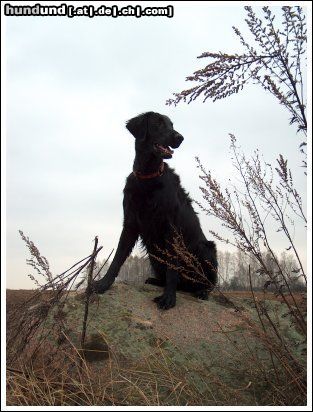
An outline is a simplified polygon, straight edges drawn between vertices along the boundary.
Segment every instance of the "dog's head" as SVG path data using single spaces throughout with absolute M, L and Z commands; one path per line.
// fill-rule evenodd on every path
M 152 112 L 147 112 L 131 119 L 126 123 L 126 127 L 129 131 L 136 139 L 136 150 L 152 154 L 163 159 L 168 159 L 172 157 L 174 151 L 170 148 L 178 148 L 183 140 L 183 136 L 174 130 L 172 121 L 167 116 Z

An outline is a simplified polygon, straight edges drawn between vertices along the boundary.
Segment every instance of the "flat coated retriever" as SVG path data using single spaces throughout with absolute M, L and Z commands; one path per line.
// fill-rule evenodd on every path
M 173 152 L 172 148 L 178 148 L 183 141 L 183 137 L 173 129 L 173 124 L 168 117 L 154 112 L 147 112 L 129 120 L 126 125 L 127 130 L 135 137 L 135 149 L 136 153 L 132 173 L 128 176 L 124 190 L 124 198 L 123 202 L 124 216 L 123 228 L 116 253 L 106 275 L 101 279 L 93 283 L 92 288 L 96 293 L 104 293 L 112 284 L 117 276 L 122 265 L 131 252 L 139 236 L 148 254 L 156 278 L 149 278 L 147 283 L 151 283 L 164 286 L 164 294 L 154 299 L 160 309 L 167 309 L 174 307 L 176 302 L 176 289 L 192 292 L 201 299 L 207 299 L 208 293 L 214 286 L 217 280 L 217 267 L 216 248 L 214 242 L 208 241 L 203 233 L 197 216 L 193 208 L 191 199 L 181 186 L 179 176 L 162 160 L 172 158 Z M 164 260 L 164 256 L 161 251 L 167 250 L 173 239 L 173 228 L 182 235 L 187 250 L 194 255 L 200 263 L 210 286 L 198 281 L 188 279 L 179 272 L 152 256 L 156 256 Z M 177 256 L 177 265 L 182 264 Z

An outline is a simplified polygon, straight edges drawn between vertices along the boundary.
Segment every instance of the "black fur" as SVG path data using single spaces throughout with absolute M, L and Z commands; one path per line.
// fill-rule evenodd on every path
M 125 260 L 131 252 L 139 236 L 149 255 L 156 279 L 149 278 L 148 283 L 164 286 L 164 293 L 155 299 L 159 308 L 168 309 L 175 306 L 177 288 L 192 292 L 201 299 L 207 299 L 208 291 L 213 288 L 217 280 L 217 267 L 216 250 L 214 242 L 208 241 L 203 233 L 197 216 L 193 209 L 191 199 L 181 186 L 179 176 L 165 162 L 163 173 L 161 166 L 164 158 L 171 158 L 173 151 L 168 148 L 178 148 L 184 138 L 173 129 L 173 125 L 168 117 L 152 112 L 148 112 L 132 119 L 127 122 L 126 127 L 135 138 L 135 144 L 136 154 L 134 162 L 134 172 L 129 175 L 126 181 L 123 204 L 124 212 L 124 221 L 123 228 L 116 253 L 106 275 L 100 280 L 93 283 L 93 290 L 97 293 L 104 293 L 112 284 Z M 196 256 L 201 263 L 206 276 L 211 284 L 210 289 L 202 283 L 188 281 L 177 272 L 158 261 L 150 255 L 162 256 L 155 246 L 163 250 L 169 248 L 173 234 L 173 228 L 182 234 L 185 244 L 190 252 Z M 161 176 L 147 177 L 153 175 L 160 170 Z

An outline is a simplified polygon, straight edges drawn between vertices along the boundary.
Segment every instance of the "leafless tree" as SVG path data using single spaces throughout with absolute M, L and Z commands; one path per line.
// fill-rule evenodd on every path
M 280 153 L 274 167 L 263 160 L 258 150 L 249 158 L 241 150 L 234 135 L 230 135 L 233 164 L 237 179 L 242 185 L 231 184 L 223 189 L 211 172 L 206 170 L 197 157 L 200 175 L 203 185 L 201 189 L 205 204 L 198 204 L 206 214 L 215 216 L 228 231 L 229 235 L 224 237 L 221 233 L 211 232 L 214 237 L 222 242 L 233 245 L 258 264 L 254 276 L 263 276 L 265 288 L 274 287 L 277 293 L 281 295 L 302 331 L 306 334 L 306 320 L 293 294 L 286 264 L 282 265 L 277 255 L 272 239 L 273 230 L 280 234 L 282 247 L 291 252 L 297 264 L 293 270 L 305 284 L 307 280 L 304 266 L 293 235 L 295 218 L 302 220 L 304 227 L 307 222 L 301 196 L 295 187 L 293 177 L 286 158 Z M 290 113 L 290 123 L 297 125 L 297 131 L 302 133 L 306 140 L 307 123 L 305 111 L 306 107 L 304 87 L 304 72 L 307 35 L 305 14 L 300 6 L 286 6 L 281 8 L 281 25 L 277 24 L 275 16 L 268 6 L 262 8 L 263 17 L 259 18 L 250 5 L 246 7 L 246 22 L 254 40 L 253 44 L 247 41 L 238 28 L 232 27 L 245 51 L 241 54 L 230 54 L 219 52 L 205 52 L 198 58 L 208 58 L 214 61 L 185 79 L 197 83 L 192 88 L 174 94 L 174 99 L 169 99 L 166 103 L 176 105 L 181 102 L 192 102 L 202 95 L 204 103 L 209 97 L 214 101 L 225 98 L 240 91 L 250 82 L 258 84 L 266 91 L 271 93 Z M 251 269 L 253 266 L 250 260 L 249 283 L 253 286 Z M 300 150 L 304 153 L 306 142 L 300 143 Z M 285 292 L 291 295 L 292 301 L 286 299 Z M 247 262 L 242 258 L 241 263 L 247 266 Z
M 258 84 L 266 91 L 271 93 L 290 113 L 290 123 L 296 125 L 298 131 L 302 131 L 306 137 L 307 126 L 304 81 L 304 71 L 307 37 L 306 20 L 303 9 L 298 6 L 285 6 L 281 8 L 282 26 L 278 25 L 272 12 L 269 7 L 263 7 L 263 19 L 258 17 L 251 6 L 246 6 L 247 17 L 246 22 L 254 40 L 253 44 L 248 43 L 238 28 L 233 27 L 235 33 L 238 37 L 244 49 L 244 54 L 229 54 L 221 52 L 204 52 L 198 58 L 208 58 L 214 60 L 185 79 L 197 83 L 193 87 L 174 94 L 174 98 L 167 100 L 168 105 L 176 105 L 182 101 L 190 103 L 202 95 L 204 103 L 209 97 L 214 101 L 226 98 L 233 94 L 237 93 L 250 83 Z M 300 143 L 300 150 L 304 153 L 306 141 Z

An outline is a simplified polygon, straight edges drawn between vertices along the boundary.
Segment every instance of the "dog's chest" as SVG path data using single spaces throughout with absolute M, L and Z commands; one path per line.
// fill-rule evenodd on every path
M 151 234 L 155 231 L 157 232 L 166 228 L 169 224 L 169 216 L 173 216 L 174 198 L 174 193 L 169 193 L 161 189 L 157 189 L 145 192 L 141 191 L 133 195 L 132 211 L 135 215 L 140 234 L 147 232 Z
M 156 219 L 160 220 L 161 216 L 163 216 L 168 208 L 168 199 L 159 191 L 156 191 L 138 196 L 135 203 L 135 211 L 137 216 L 139 220 L 144 219 L 152 219 L 152 220 Z

